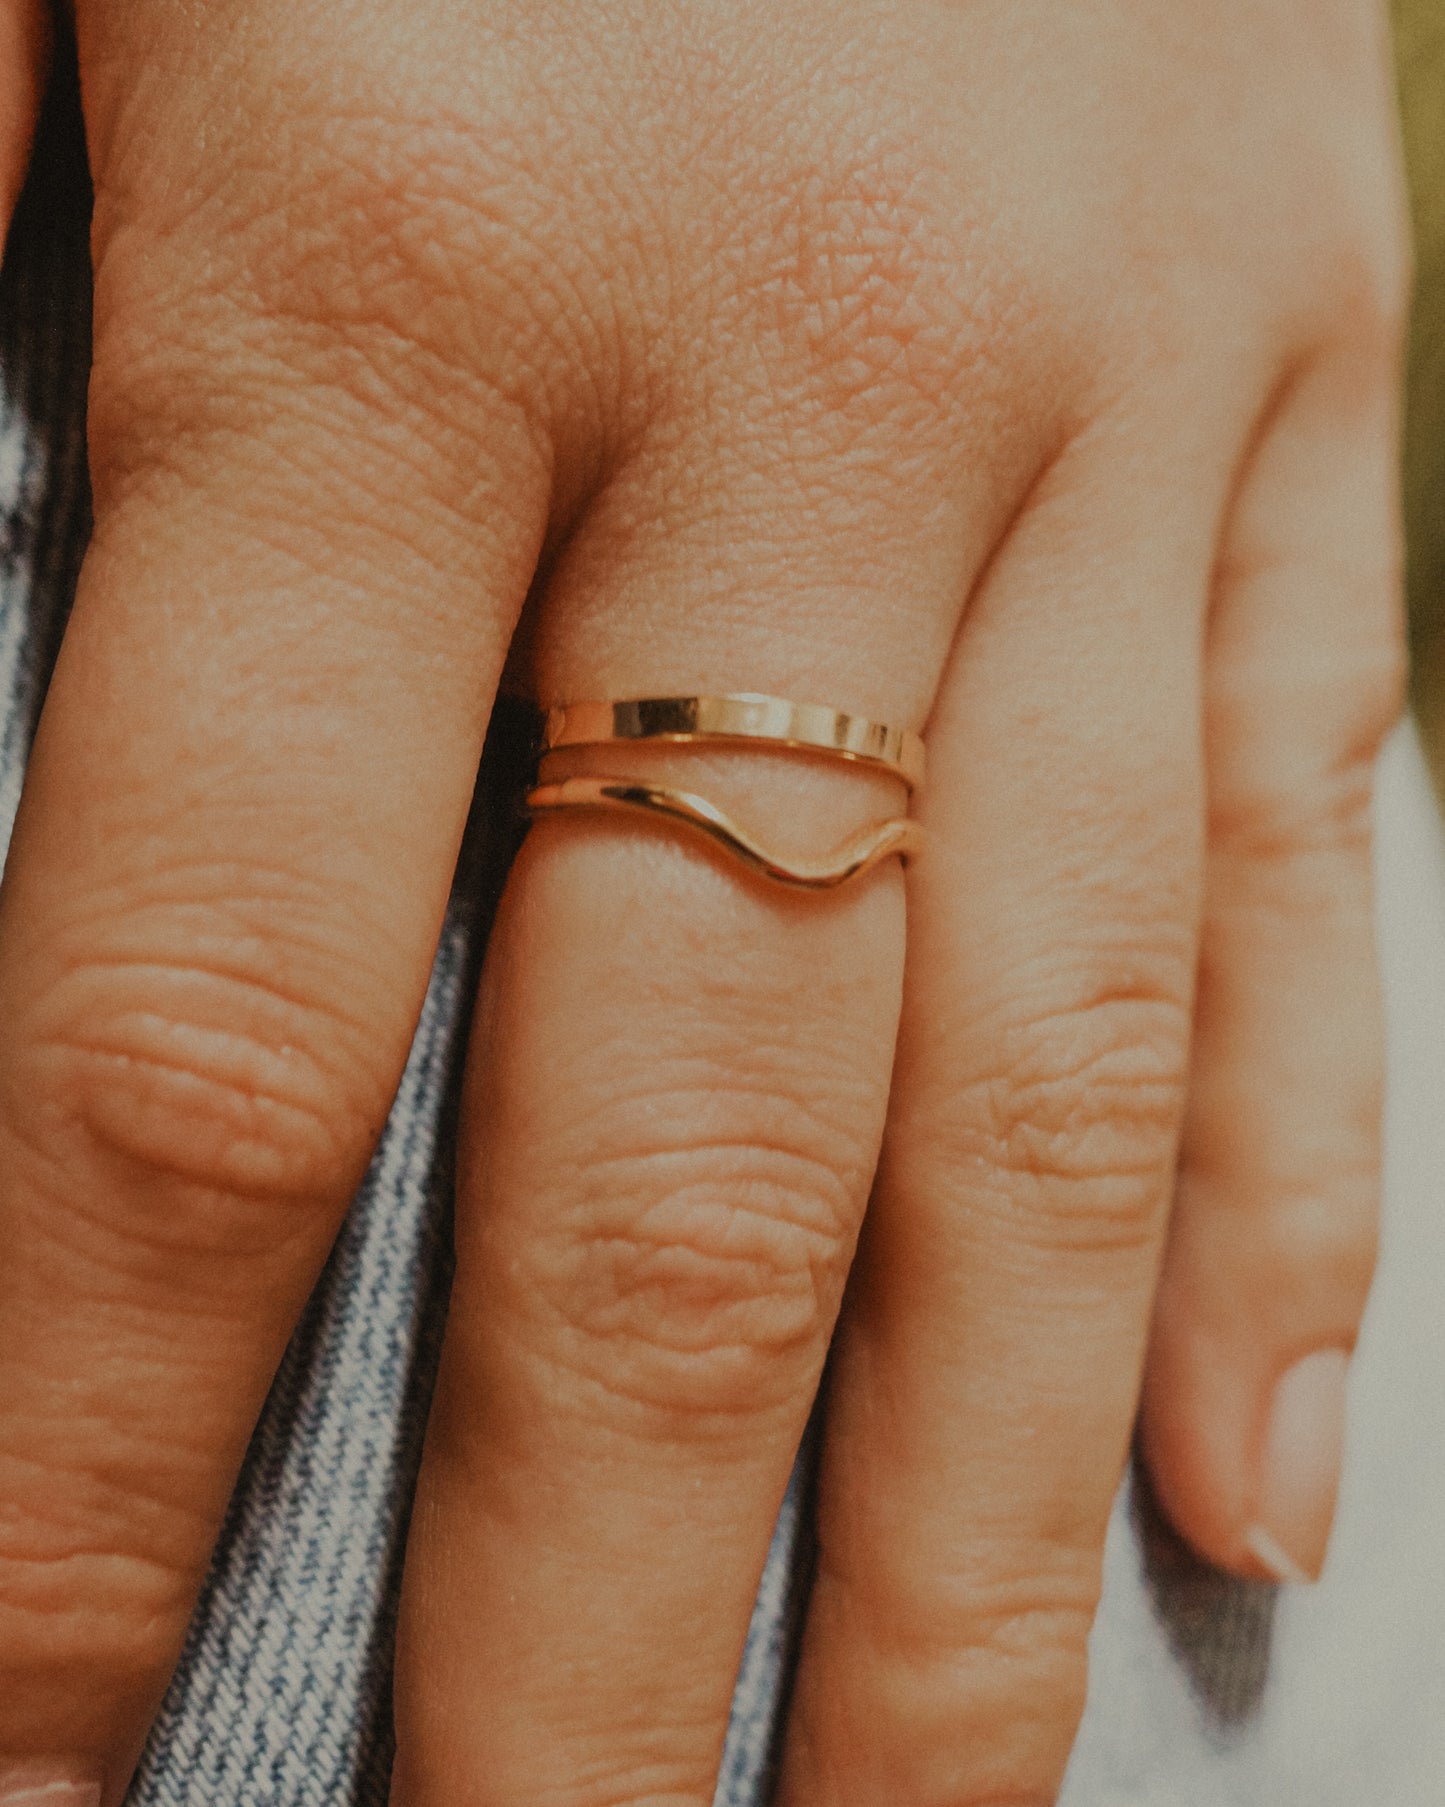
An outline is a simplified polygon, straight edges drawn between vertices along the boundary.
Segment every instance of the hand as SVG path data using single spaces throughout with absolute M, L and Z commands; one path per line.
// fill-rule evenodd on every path
M 820 1507 L 821 1552 L 781 1791 L 786 1807 L 1051 1800 L 1078 1715 L 1103 1530 L 1131 1434 L 1152 1315 L 1142 1437 L 1168 1510 L 1209 1557 L 1248 1574 L 1316 1571 L 1333 1509 L 1344 1372 L 1372 1265 L 1379 1069 L 1366 862 L 1372 756 L 1400 698 L 1393 443 L 1404 255 L 1382 17 L 1348 0 L 1089 0 L 1069 7 L 854 0 L 684 6 L 79 0 L 81 68 L 96 185 L 95 534 L 35 751 L 0 908 L 0 1759 L 17 1777 L 99 1779 L 116 1802 L 174 1659 L 240 1455 L 282 1348 L 379 1132 L 417 1014 L 491 702 L 528 597 L 526 669 L 542 700 L 751 689 L 837 704 L 928 733 L 927 855 L 820 901 L 762 886 L 669 829 L 571 816 L 538 824 L 513 871 L 487 964 L 467 1083 L 453 1310 L 409 1555 L 399 1669 L 397 1802 L 707 1803 L 763 1549 L 842 1300 Z M 772 754 L 649 748 L 617 762 L 702 789 L 774 841 L 825 848 L 903 801 L 892 780 Z

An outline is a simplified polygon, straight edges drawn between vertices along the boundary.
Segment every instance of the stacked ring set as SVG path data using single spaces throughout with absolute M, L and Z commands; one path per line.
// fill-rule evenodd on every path
M 548 709 L 542 726 L 541 759 L 563 748 L 643 741 L 760 743 L 881 768 L 902 779 L 911 792 L 922 784 L 925 767 L 924 745 L 919 735 L 817 704 L 802 704 L 761 694 L 743 694 L 575 702 Z M 753 872 L 783 885 L 809 890 L 833 889 L 895 855 L 908 861 L 920 851 L 922 830 L 910 817 L 895 817 L 863 828 L 819 862 L 805 862 L 771 853 L 711 801 L 696 793 L 636 778 L 580 775 L 536 784 L 525 800 L 532 815 L 579 808 L 647 812 L 704 835 Z

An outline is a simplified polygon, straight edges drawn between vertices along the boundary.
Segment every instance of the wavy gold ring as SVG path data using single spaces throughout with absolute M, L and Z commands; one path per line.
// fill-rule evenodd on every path
M 912 789 L 922 786 L 925 774 L 925 749 L 920 735 L 822 705 L 789 701 L 756 692 L 721 696 L 692 696 L 570 702 L 546 710 L 541 747 L 543 755 L 563 747 L 645 740 L 688 742 L 701 740 L 760 741 L 879 766 L 897 775 Z
M 746 867 L 778 883 L 809 890 L 825 890 L 837 887 L 891 857 L 914 858 L 922 846 L 921 826 L 908 818 L 896 818 L 868 827 L 846 840 L 823 862 L 786 861 L 770 853 L 714 804 L 694 793 L 627 778 L 575 777 L 536 786 L 526 797 L 526 807 L 534 814 L 574 808 L 639 811 L 662 815 L 710 838 Z

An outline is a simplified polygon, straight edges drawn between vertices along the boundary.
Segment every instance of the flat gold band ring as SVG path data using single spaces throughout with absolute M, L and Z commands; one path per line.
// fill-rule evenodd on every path
M 543 754 L 565 747 L 651 740 L 682 742 L 708 740 L 766 742 L 788 748 L 822 753 L 883 768 L 900 777 L 911 790 L 922 785 L 925 774 L 925 749 L 921 737 L 909 730 L 892 727 L 822 705 L 801 703 L 757 693 L 572 702 L 547 710 L 542 728 Z

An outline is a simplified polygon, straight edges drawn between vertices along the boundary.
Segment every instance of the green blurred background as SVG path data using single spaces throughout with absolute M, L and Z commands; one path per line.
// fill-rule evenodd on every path
M 1395 0 L 1395 19 L 1400 56 L 1402 101 L 1417 243 L 1418 283 L 1411 345 L 1405 448 L 1409 591 L 1415 703 L 1432 756 L 1437 779 L 1445 794 L 1445 0 Z

